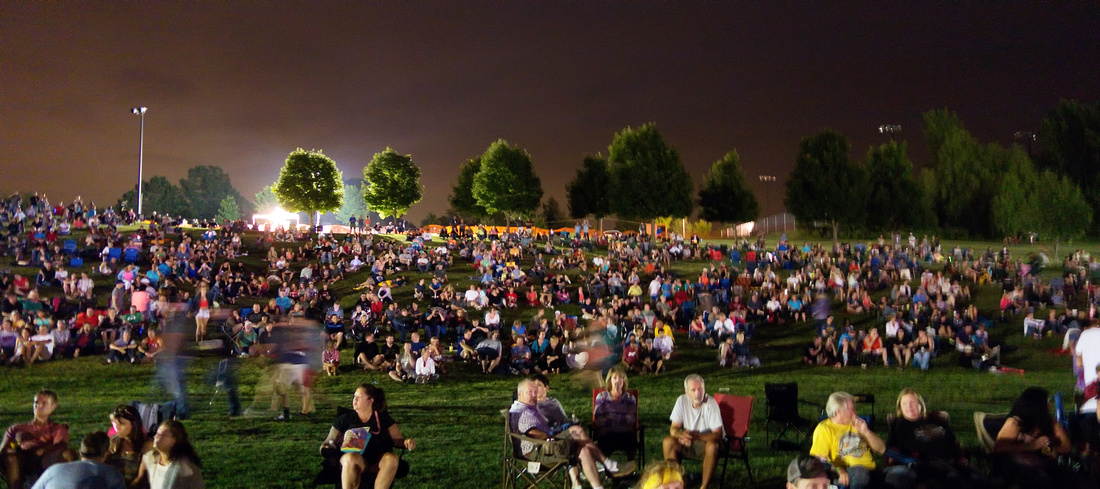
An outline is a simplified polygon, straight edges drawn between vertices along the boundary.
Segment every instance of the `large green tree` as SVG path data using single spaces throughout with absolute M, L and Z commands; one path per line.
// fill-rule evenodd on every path
M 256 213 L 271 213 L 278 206 L 278 202 L 272 190 L 273 185 L 268 185 L 255 194 L 253 201 L 253 208 Z
M 608 159 L 610 176 L 609 209 L 621 219 L 651 221 L 656 229 L 656 217 L 687 217 L 692 213 L 694 205 L 694 183 L 681 162 L 678 152 L 667 144 L 653 123 L 648 123 L 636 128 L 627 127 L 615 135 L 609 147 Z
M 744 172 L 740 164 L 738 152 L 731 151 L 713 164 L 698 192 L 699 198 L 700 218 L 709 221 L 723 223 L 739 223 L 753 221 L 759 216 L 760 206 L 754 195 L 747 185 Z
M 555 197 L 551 196 L 542 204 L 541 209 L 540 216 L 545 227 L 552 229 L 557 227 L 561 227 L 564 223 L 565 215 L 562 210 L 560 204 Z
M 925 134 L 934 164 L 924 170 L 921 176 L 922 182 L 934 213 L 940 227 L 987 236 L 993 235 L 994 230 L 990 218 L 990 204 L 999 187 L 1001 177 L 1008 168 L 1008 156 L 1004 148 L 994 144 L 983 146 L 972 137 L 955 114 L 944 109 L 924 113 Z
M 478 201 L 473 195 L 473 186 L 475 177 L 481 169 L 481 156 L 470 159 L 461 166 L 456 182 L 449 197 L 451 208 L 457 215 L 471 220 L 471 224 L 476 220 L 486 218 L 490 214 Z
M 868 175 L 866 222 L 868 228 L 878 230 L 894 230 L 924 226 L 932 211 L 927 206 L 927 201 L 924 197 L 923 189 L 914 172 L 913 165 L 907 154 L 907 146 L 905 142 L 892 141 L 869 149 L 864 161 L 864 167 Z
M 220 204 L 218 212 L 216 216 L 217 221 L 235 221 L 241 217 L 240 209 L 236 199 L 233 197 L 227 195 Z
M 865 210 L 866 188 L 866 173 L 863 168 L 852 162 L 849 155 L 850 146 L 844 135 L 831 130 L 827 130 L 814 136 L 804 138 L 800 143 L 795 168 L 788 176 L 786 184 L 785 206 L 799 222 L 807 226 L 814 221 L 826 222 L 831 227 L 834 243 L 838 242 L 838 230 L 841 225 L 849 226 L 862 224 Z
M 474 178 L 472 192 L 479 205 L 491 213 L 501 212 L 505 215 L 507 226 L 514 218 L 533 217 L 543 195 L 541 181 L 536 174 L 529 154 L 521 148 L 509 144 L 501 138 L 490 145 L 481 158 L 481 166 Z
M 1003 176 L 998 194 L 992 200 L 992 218 L 997 229 L 1008 236 L 1031 232 L 1037 232 L 1041 240 L 1052 240 L 1054 244 L 1054 258 L 1060 257 L 1059 248 L 1061 242 L 1082 237 L 1091 224 L 1093 211 L 1079 187 L 1068 177 L 1059 175 L 1050 170 L 1036 170 L 1023 151 L 1018 148 L 1011 154 L 1010 169 Z
M 227 196 L 232 196 L 241 206 L 241 211 L 251 215 L 251 206 L 233 186 L 229 176 L 220 167 L 209 165 L 193 167 L 189 169 L 186 177 L 180 180 L 180 187 L 187 201 L 188 211 L 191 217 L 202 219 L 214 218 L 218 213 L 222 201 Z
M 311 230 L 315 229 L 316 213 L 335 211 L 342 205 L 344 192 L 342 174 L 332 159 L 326 156 L 320 151 L 309 151 L 299 148 L 289 154 L 277 180 L 272 190 L 283 209 L 292 212 L 307 212 L 310 217 Z
M 180 188 L 172 183 L 166 178 L 162 176 L 155 176 L 143 182 L 142 191 L 143 211 L 150 215 L 154 212 L 174 216 L 187 214 L 187 202 Z M 126 192 L 119 201 L 119 206 L 124 208 L 137 209 L 137 185 L 132 189 Z
M 1096 181 L 1097 174 L 1100 170 L 1100 103 L 1089 104 L 1071 100 L 1061 100 L 1059 104 L 1043 119 L 1038 136 L 1043 151 L 1037 162 L 1040 166 L 1064 174 L 1082 188 L 1091 187 Z
M 396 219 L 406 213 L 411 206 L 420 201 L 423 195 L 423 187 L 420 183 L 421 170 L 415 164 L 410 155 L 401 155 L 388 147 L 383 152 L 377 153 L 363 170 L 364 178 L 362 193 L 362 199 L 370 209 L 378 213 L 381 218 L 392 217 Z
M 566 191 L 570 217 L 578 220 L 592 214 L 598 220 L 610 213 L 608 192 L 610 187 L 610 176 L 607 158 L 597 155 L 595 156 L 585 156 L 582 166 L 577 172 L 573 180 L 567 184 Z

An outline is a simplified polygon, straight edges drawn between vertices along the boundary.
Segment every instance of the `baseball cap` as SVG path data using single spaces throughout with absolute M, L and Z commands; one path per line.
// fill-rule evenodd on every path
M 816 457 L 804 454 L 800 455 L 789 464 L 787 474 L 787 482 L 794 483 L 801 479 L 810 479 L 829 476 L 829 470 L 822 461 Z

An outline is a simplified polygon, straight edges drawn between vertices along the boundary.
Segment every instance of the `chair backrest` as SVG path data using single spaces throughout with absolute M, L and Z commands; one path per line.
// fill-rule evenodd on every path
M 596 422 L 596 398 L 602 393 L 607 391 L 607 389 L 601 388 L 597 388 L 592 390 L 592 421 L 594 426 Z M 638 404 L 636 402 L 634 415 L 635 421 L 635 431 L 638 430 L 640 421 L 637 410 Z M 635 400 L 640 402 L 638 391 L 637 389 L 627 389 L 626 392 L 634 397 Z
M 782 422 L 799 418 L 798 405 L 798 388 L 797 383 L 792 382 L 790 383 L 765 383 L 765 390 L 767 410 L 767 419 Z
M 754 400 L 753 396 L 740 396 L 721 393 L 717 393 L 713 396 L 719 406 L 726 436 L 733 438 L 743 438 L 747 435 L 749 428 Z
M 978 440 L 983 449 L 987 453 L 991 453 L 994 445 L 996 435 L 1003 426 L 1008 417 L 1007 413 L 993 414 L 975 411 L 974 414 L 974 422 Z

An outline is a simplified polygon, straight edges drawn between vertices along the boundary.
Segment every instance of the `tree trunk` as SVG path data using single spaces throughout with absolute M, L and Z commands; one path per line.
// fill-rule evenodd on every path
M 833 234 L 834 246 L 834 250 L 838 245 L 839 244 L 838 237 L 838 222 L 835 220 L 832 221 Z
M 1051 258 L 1052 264 L 1057 263 L 1061 263 L 1062 261 L 1059 254 L 1060 238 L 1056 237 L 1054 241 L 1055 246 L 1054 247 L 1054 254 Z

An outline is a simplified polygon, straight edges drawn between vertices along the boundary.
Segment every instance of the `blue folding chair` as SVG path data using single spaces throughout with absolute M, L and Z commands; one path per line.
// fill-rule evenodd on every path
M 63 253 L 67 255 L 75 255 L 77 250 L 77 244 L 75 240 L 71 239 L 67 239 L 64 243 L 63 248 Z
M 123 261 L 127 263 L 136 263 L 138 259 L 139 255 L 138 250 L 134 248 L 127 248 L 123 257 Z
M 117 260 L 121 258 L 122 248 L 112 247 L 108 249 L 108 259 L 112 259 Z
M 70 268 L 79 268 L 83 266 L 83 259 L 78 257 L 73 257 L 70 261 Z

